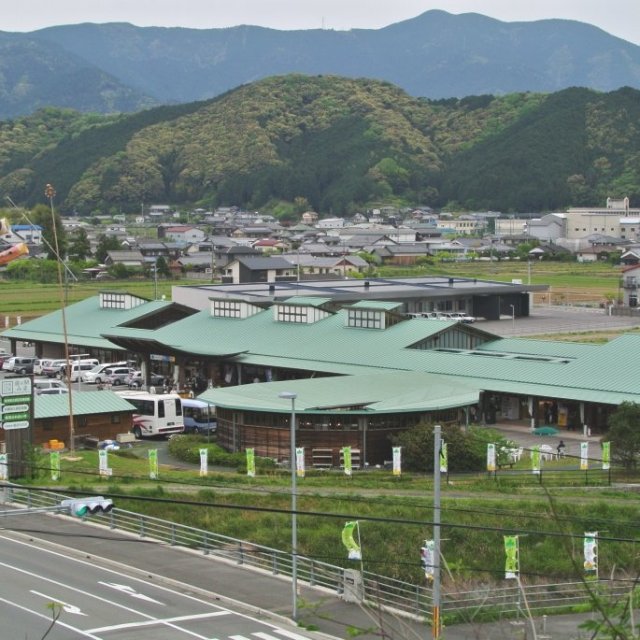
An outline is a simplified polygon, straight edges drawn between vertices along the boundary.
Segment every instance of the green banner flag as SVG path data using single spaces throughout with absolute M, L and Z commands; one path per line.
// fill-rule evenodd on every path
M 347 446 L 342 448 L 343 459 L 344 471 L 346 475 L 351 476 L 352 474 L 352 468 L 351 447 Z
M 440 473 L 448 473 L 448 452 L 447 443 L 441 440 L 440 456 L 439 461 L 440 459 Z
M 149 469 L 149 473 L 150 479 L 158 479 L 159 474 L 158 471 L 158 449 L 152 449 L 148 451 Z
M 504 536 L 505 560 L 505 579 L 516 579 L 519 572 L 519 553 L 518 536 Z
M 540 469 L 541 459 L 539 446 L 534 446 L 531 451 L 531 455 L 532 471 L 533 474 L 540 474 Z
M 348 552 L 348 559 L 353 560 L 361 560 L 362 557 L 360 545 L 354 540 L 354 533 L 358 526 L 358 521 L 353 521 L 351 522 L 347 522 L 344 527 L 342 533 L 342 541 Z
M 200 471 L 199 475 L 202 477 L 208 476 L 208 449 L 204 448 L 199 448 L 200 466 Z
M 246 448 L 246 456 L 247 476 L 251 477 L 255 477 L 255 450 L 252 448 Z
M 397 446 L 392 448 L 392 454 L 393 476 L 401 476 L 401 447 Z
M 610 454 L 610 442 L 602 442 L 602 470 L 610 470 L 610 463 L 611 459 Z
M 50 452 L 50 461 L 51 479 L 54 481 L 58 481 L 60 478 L 60 455 L 59 451 Z

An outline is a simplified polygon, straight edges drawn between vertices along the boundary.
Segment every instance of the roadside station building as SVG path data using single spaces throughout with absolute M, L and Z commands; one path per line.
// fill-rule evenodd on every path
M 233 295 L 234 290 L 206 291 L 207 303 L 202 310 L 184 302 L 148 301 L 128 293 L 105 292 L 66 308 L 69 344 L 82 352 L 100 352 L 115 360 L 133 355 L 141 364 L 144 377 L 158 366 L 169 366 L 179 388 L 196 379 L 205 382 L 200 397 L 216 406 L 219 443 L 231 451 L 254 447 L 257 454 L 282 460 L 289 458 L 289 422 L 292 403 L 279 397 L 282 390 L 295 393 L 297 445 L 305 448 L 308 466 L 339 466 L 341 447 L 350 446 L 357 454 L 354 464 L 380 464 L 391 458 L 391 436 L 422 422 L 518 422 L 533 426 L 552 424 L 562 429 L 605 431 L 609 415 L 625 400 L 640 402 L 640 374 L 623 364 L 640 356 L 640 336 L 625 335 L 603 345 L 594 345 L 498 337 L 474 325 L 408 316 L 407 300 L 367 299 L 363 282 L 359 282 L 363 299 L 342 301 L 337 295 L 279 295 L 278 287 L 272 300 Z M 39 354 L 63 349 L 61 312 L 55 312 L 4 332 L 9 339 L 34 341 Z

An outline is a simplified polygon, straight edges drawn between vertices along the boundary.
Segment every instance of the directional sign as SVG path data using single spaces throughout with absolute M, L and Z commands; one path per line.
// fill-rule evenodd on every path
M 32 394 L 32 382 L 31 378 L 26 377 L 24 378 L 8 378 L 0 381 L 0 426 L 6 431 L 11 431 L 23 429 L 27 429 L 30 425 Z
M 164 603 L 158 601 L 150 597 L 138 592 L 130 586 L 115 583 L 105 582 L 100 581 L 99 584 L 117 590 L 130 596 L 134 598 L 163 605 L 164 607 Z

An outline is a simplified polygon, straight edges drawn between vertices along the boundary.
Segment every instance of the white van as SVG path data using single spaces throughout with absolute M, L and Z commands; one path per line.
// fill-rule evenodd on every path
M 136 438 L 182 433 L 184 429 L 182 406 L 180 396 L 176 394 L 150 394 L 128 390 L 116 392 L 136 407 L 133 417 L 132 431 Z
M 72 362 L 67 369 L 67 373 L 69 382 L 76 382 L 82 380 L 81 375 L 91 370 L 98 364 L 98 360 L 91 360 L 85 361 L 83 360 L 78 362 Z
M 62 381 L 44 377 L 46 378 L 34 378 L 33 382 L 33 386 L 35 394 L 38 395 L 42 394 L 43 391 L 60 390 L 64 393 L 67 389 L 66 385 Z

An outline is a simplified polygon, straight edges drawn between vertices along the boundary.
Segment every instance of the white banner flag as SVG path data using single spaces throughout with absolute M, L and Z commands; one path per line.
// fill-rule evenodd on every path
M 401 476 L 401 447 L 393 447 L 392 451 L 393 469 L 393 476 Z
M 495 444 L 487 444 L 487 472 L 496 472 L 496 448 Z
M 99 475 L 104 476 L 108 476 L 112 475 L 112 469 L 109 468 L 108 463 L 108 452 L 105 448 L 98 451 L 99 455 Z
M 582 442 L 580 445 L 580 470 L 587 470 L 589 465 L 588 460 L 588 452 L 589 442 Z
M 301 478 L 305 477 L 305 456 L 303 447 L 296 447 L 296 473 L 297 477 L 301 477 Z
M 199 449 L 200 461 L 200 476 L 208 476 L 208 449 L 204 448 Z
M 8 480 L 8 454 L 0 454 L 0 480 Z

